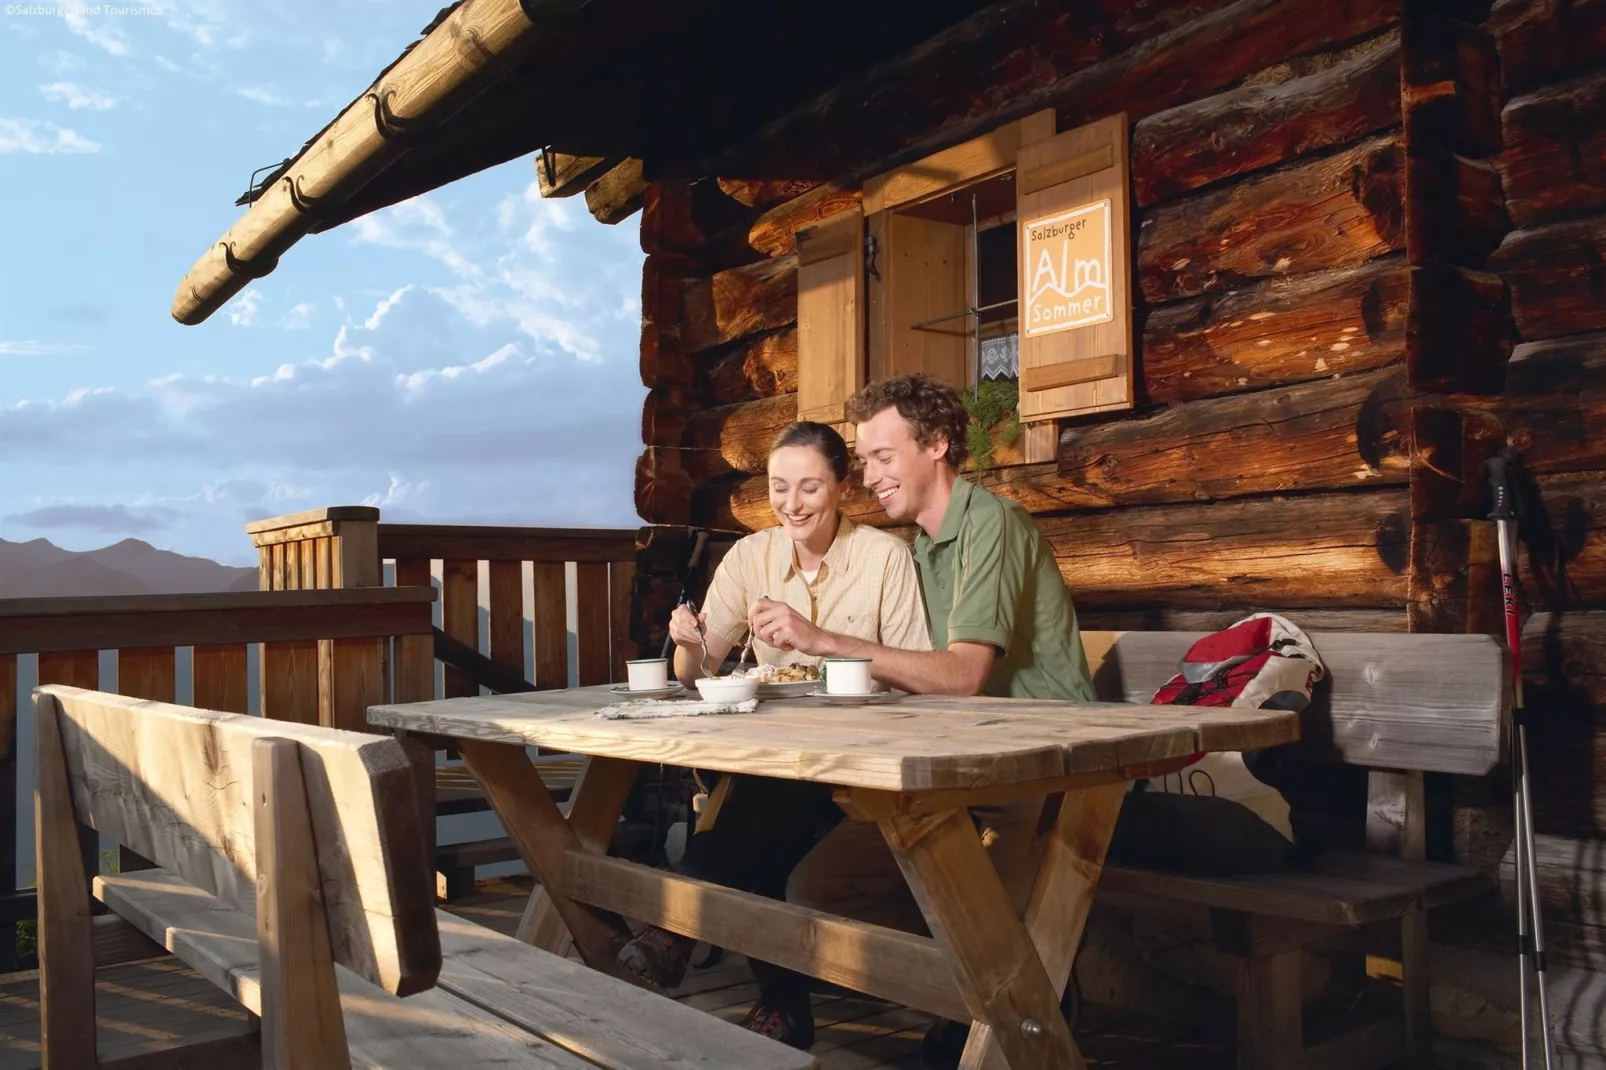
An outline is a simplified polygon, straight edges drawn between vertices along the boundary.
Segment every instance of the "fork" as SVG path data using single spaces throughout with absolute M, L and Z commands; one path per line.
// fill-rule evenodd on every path
M 700 666 L 705 678 L 710 679 L 718 678 L 717 672 L 711 670 L 708 663 L 709 657 L 706 641 L 700 623 L 695 628 L 702 651 Z M 685 603 L 695 619 L 698 613 L 695 603 L 689 600 Z

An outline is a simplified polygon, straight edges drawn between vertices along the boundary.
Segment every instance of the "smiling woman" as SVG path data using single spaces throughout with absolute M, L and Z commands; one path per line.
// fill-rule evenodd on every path
M 723 559 L 710 584 L 702 614 L 695 616 L 683 605 L 670 621 L 670 633 L 676 644 L 675 671 L 689 687 L 698 673 L 703 651 L 698 631 L 707 639 L 709 662 L 717 664 L 746 637 L 754 604 L 762 600 L 784 603 L 814 626 L 904 649 L 930 650 L 929 629 L 911 555 L 903 540 L 877 529 L 854 524 L 839 509 L 848 474 L 848 448 L 839 433 L 825 424 L 799 421 L 783 430 L 774 440 L 769 456 L 770 506 L 778 524 L 741 539 Z M 818 660 L 757 634 L 753 651 L 759 665 L 814 665 Z

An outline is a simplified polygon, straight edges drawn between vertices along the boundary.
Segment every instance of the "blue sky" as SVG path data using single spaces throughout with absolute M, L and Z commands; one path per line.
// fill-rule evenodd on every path
M 166 548 L 245 565 L 255 560 L 242 526 L 249 519 L 335 504 L 376 504 L 391 521 L 635 527 L 631 470 L 639 448 L 639 248 L 636 218 L 611 228 L 593 221 L 580 198 L 543 202 L 536 194 L 532 161 L 525 157 L 297 244 L 271 273 L 198 327 L 179 326 L 168 313 L 180 277 L 243 210 L 232 205 L 254 171 L 290 156 L 408 44 L 442 4 L 373 1 L 182 2 L 158 7 L 3 5 L 0 24 L 0 539 L 44 538 L 78 550 L 134 536 Z

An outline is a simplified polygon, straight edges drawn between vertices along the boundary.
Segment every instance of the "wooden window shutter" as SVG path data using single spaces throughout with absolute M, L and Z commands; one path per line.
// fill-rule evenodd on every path
M 1128 127 L 1124 114 L 1020 146 L 1017 159 L 1018 306 L 1020 329 L 1021 420 L 1036 421 L 1133 406 L 1132 250 L 1130 225 Z
M 969 320 L 957 317 L 925 326 L 915 326 L 940 317 L 950 317 L 969 308 L 967 271 L 968 237 L 965 226 L 887 210 L 872 219 L 872 229 L 879 251 L 879 278 L 872 280 L 872 322 L 875 374 L 879 378 L 920 371 L 958 388 L 967 385 Z
M 864 334 L 864 241 L 862 209 L 856 207 L 797 231 L 798 267 L 798 419 L 833 424 L 845 431 L 845 401 L 865 385 Z

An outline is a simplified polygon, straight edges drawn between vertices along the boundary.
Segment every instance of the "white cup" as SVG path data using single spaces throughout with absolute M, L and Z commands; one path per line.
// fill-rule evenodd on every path
M 668 687 L 668 660 L 660 658 L 627 661 L 628 687 L 632 691 L 647 690 L 660 690 Z
M 866 695 L 872 691 L 871 660 L 863 658 L 826 658 L 821 666 L 821 677 L 825 684 L 826 693 L 838 695 Z

